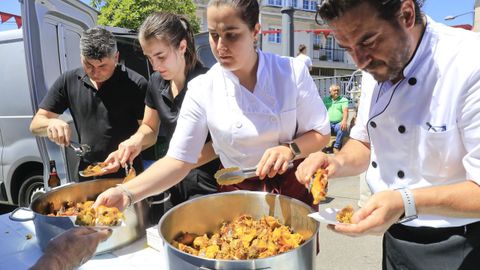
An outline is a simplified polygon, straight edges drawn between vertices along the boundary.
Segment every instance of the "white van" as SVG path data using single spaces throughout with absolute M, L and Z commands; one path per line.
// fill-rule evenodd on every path
M 38 105 L 58 76 L 65 71 L 81 66 L 79 44 L 81 33 L 86 29 L 95 25 L 98 13 L 95 9 L 77 0 L 31 0 L 21 1 L 23 26 L 22 30 L 0 31 L 0 58 L 3 62 L 0 66 L 0 202 L 28 206 L 33 199 L 45 192 L 49 160 L 55 160 L 62 184 L 77 180 L 78 159 L 72 151 L 58 146 L 47 139 L 33 136 L 29 131 L 29 125 L 33 116 L 38 109 Z M 147 78 L 152 71 L 147 60 L 143 55 L 135 34 L 127 29 L 106 27 L 116 35 L 121 62 Z M 203 63 L 210 67 L 216 62 L 209 47 L 207 32 L 196 36 L 197 53 Z M 61 117 L 71 123 L 74 131 L 72 118 L 67 110 Z
M 43 167 L 42 162 L 35 138 L 30 134 L 29 127 L 34 110 L 30 97 L 22 31 L 18 30 L 0 32 L 0 58 L 4 64 L 0 65 L 0 201 L 25 205 L 28 201 L 27 196 L 32 196 L 36 192 L 43 189 Z

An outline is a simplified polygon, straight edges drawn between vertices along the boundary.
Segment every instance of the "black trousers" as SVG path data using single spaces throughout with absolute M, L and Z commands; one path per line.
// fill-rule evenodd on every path
M 188 200 L 204 195 L 216 193 L 217 191 L 217 184 L 212 172 L 198 169 L 192 169 L 189 173 L 183 180 L 171 188 L 167 192 L 148 198 L 153 202 L 163 201 L 163 203 L 151 205 L 149 216 L 150 223 L 154 224 L 158 223 L 159 219 L 169 210 L 173 207 Z M 217 159 L 208 164 L 215 168 L 219 168 L 220 164 L 219 160 Z M 166 198 L 170 196 L 168 200 Z
M 383 255 L 382 268 L 390 270 L 431 270 L 454 269 L 469 270 L 480 269 L 480 222 L 465 225 L 465 226 L 445 228 L 413 227 L 397 224 L 390 227 L 388 231 L 384 234 L 383 243 Z
M 212 194 L 217 192 L 217 184 L 215 179 L 212 174 L 196 169 L 192 169 L 189 173 L 183 180 L 176 185 L 169 189 L 171 196 L 170 200 L 171 200 L 173 206 L 175 206 L 186 201 L 203 195 Z

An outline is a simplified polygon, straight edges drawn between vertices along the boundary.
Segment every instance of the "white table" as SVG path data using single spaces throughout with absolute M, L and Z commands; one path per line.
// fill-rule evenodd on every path
M 11 221 L 8 217 L 9 214 L 0 215 L 0 269 L 11 269 L 20 270 L 27 269 L 36 262 L 38 258 L 42 255 L 42 252 L 36 238 L 33 221 L 23 222 L 19 222 Z M 166 264 L 165 253 L 154 249 L 147 246 L 147 242 L 145 237 L 123 248 L 102 255 L 96 256 L 83 265 L 79 269 L 83 270 L 104 269 L 113 269 L 117 270 L 128 269 L 144 270 L 155 269 L 168 269 Z M 33 237 L 30 239 L 26 239 L 29 234 Z

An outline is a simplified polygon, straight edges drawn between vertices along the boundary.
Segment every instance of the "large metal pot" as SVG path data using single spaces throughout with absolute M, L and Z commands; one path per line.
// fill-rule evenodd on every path
M 16 217 L 18 208 L 10 214 L 10 219 L 17 221 L 28 221 L 33 219 L 37 240 L 43 251 L 50 239 L 75 226 L 69 217 L 61 217 L 47 216 L 50 202 L 54 204 L 54 209 L 59 209 L 61 204 L 66 201 L 82 202 L 88 200 L 94 200 L 102 192 L 109 188 L 121 183 L 124 179 L 102 179 L 87 182 L 69 184 L 55 189 L 44 194 L 36 199 L 31 203 L 30 208 L 22 208 L 22 210 L 27 210 L 33 212 L 31 216 L 26 218 Z M 145 230 L 148 223 L 148 203 L 144 200 L 126 209 L 124 212 L 126 218 L 125 222 L 126 226 L 115 227 L 111 236 L 97 247 L 96 254 L 105 253 L 129 244 L 145 235 Z
M 304 203 L 289 197 L 262 192 L 236 191 L 205 196 L 183 203 L 173 208 L 162 217 L 159 223 L 158 229 L 164 243 L 169 269 L 180 269 L 185 270 L 194 269 L 243 270 L 247 269 L 300 270 L 310 270 L 315 269 L 315 258 L 319 226 L 317 222 L 306 216 L 314 210 Z M 291 227 L 294 231 L 302 234 L 306 240 L 300 247 L 279 255 L 262 259 L 248 260 L 218 260 L 199 257 L 180 251 L 169 243 L 181 232 L 200 234 L 217 231 L 222 221 L 230 221 L 242 214 L 249 214 L 255 218 L 259 218 L 265 215 L 270 215 L 276 217 L 283 223 Z

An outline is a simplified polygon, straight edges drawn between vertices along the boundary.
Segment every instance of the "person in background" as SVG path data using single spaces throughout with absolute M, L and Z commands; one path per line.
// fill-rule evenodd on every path
M 188 21 L 180 15 L 162 12 L 155 12 L 147 17 L 139 29 L 139 38 L 142 49 L 155 71 L 149 79 L 145 102 L 145 109 L 142 123 L 137 132 L 128 139 L 120 143 L 117 150 L 109 155 L 105 162 L 111 164 L 106 170 L 115 171 L 132 161 L 139 155 L 141 151 L 155 144 L 160 130 L 166 140 L 163 147 L 167 149 L 175 129 L 182 104 L 188 89 L 187 85 L 192 79 L 208 70 L 198 61 L 195 49 L 193 31 Z M 176 205 L 196 196 L 217 192 L 217 184 L 213 176 L 220 166 L 220 162 L 212 151 L 215 159 L 195 169 L 191 170 L 185 178 L 169 190 L 171 195 L 170 200 L 172 204 Z M 209 137 L 206 142 L 211 145 L 207 147 L 213 151 Z M 159 153 L 162 157 L 166 153 Z
M 330 93 L 330 97 L 324 97 L 323 101 L 328 111 L 329 120 L 330 120 L 331 133 L 336 135 L 335 140 L 333 143 L 332 147 L 331 147 L 334 153 L 338 152 L 342 146 L 344 137 L 348 134 L 348 126 L 347 122 L 348 118 L 348 99 L 340 95 L 340 88 L 337 84 L 332 84 L 329 89 Z
M 86 227 L 76 227 L 66 231 L 50 240 L 45 249 L 44 253 L 37 261 L 34 265 L 29 268 L 31 270 L 67 270 L 76 269 L 89 260 L 94 254 L 99 244 L 107 239 L 112 233 L 112 229 L 94 229 Z
M 173 137 L 166 156 L 155 163 L 144 172 L 131 181 L 107 190 L 98 196 L 95 205 L 117 206 L 122 209 L 133 203 L 151 195 L 164 191 L 176 184 L 202 159 L 205 140 L 210 132 L 213 148 L 219 156 L 223 167 L 256 168 L 256 177 L 248 179 L 237 185 L 220 186 L 219 191 L 246 190 L 258 190 L 280 194 L 296 198 L 312 205 L 313 199 L 308 190 L 295 179 L 294 168 L 289 169 L 289 163 L 305 156 L 310 153 L 320 150 L 326 145 L 330 135 L 330 129 L 326 111 L 312 78 L 304 64 L 291 58 L 265 53 L 255 48 L 260 28 L 258 21 L 259 9 L 258 0 L 211 0 L 207 8 L 207 16 L 210 46 L 218 62 L 206 73 L 190 81 Z
M 307 67 L 310 72 L 312 68 L 312 62 L 311 58 L 307 55 L 307 48 L 305 44 L 300 44 L 298 50 L 298 52 L 296 58 L 304 62 Z
M 147 82 L 144 77 L 122 65 L 118 64 L 119 55 L 115 39 L 111 32 L 99 27 L 94 27 L 83 32 L 80 41 L 81 61 L 82 67 L 65 72 L 56 80 L 40 104 L 39 109 L 31 122 L 30 129 L 33 134 L 39 136 L 46 136 L 52 141 L 63 146 L 69 146 L 71 137 L 71 131 L 68 123 L 57 117 L 69 108 L 74 122 L 80 143 L 89 145 L 92 149 L 80 161 L 79 170 L 82 170 L 91 163 L 104 161 L 111 152 L 117 149 L 119 143 L 128 138 L 136 131 L 143 116 L 143 109 Z M 132 163 L 138 172 L 142 171 L 142 165 L 139 157 Z M 122 169 L 119 173 L 102 175 L 102 177 L 124 177 L 125 173 Z M 87 180 L 91 178 L 81 178 L 80 181 Z
M 371 93 L 369 102 L 361 101 L 357 121 L 350 134 L 350 139 L 338 154 L 329 156 L 322 153 L 311 154 L 298 168 L 297 175 L 299 182 L 307 184 L 312 174 L 319 168 L 327 168 L 330 178 L 357 175 L 367 169 L 366 180 L 374 194 L 361 209 L 354 213 L 351 224 L 339 224 L 328 227 L 339 233 L 352 236 L 371 235 L 383 235 L 383 269 L 477 269 L 480 264 L 480 68 L 480 38 L 476 33 L 447 26 L 436 22 L 421 12 L 422 1 L 412 0 L 325 0 L 317 11 L 321 17 L 333 30 L 338 44 L 349 52 L 358 67 L 371 74 L 377 82 Z

